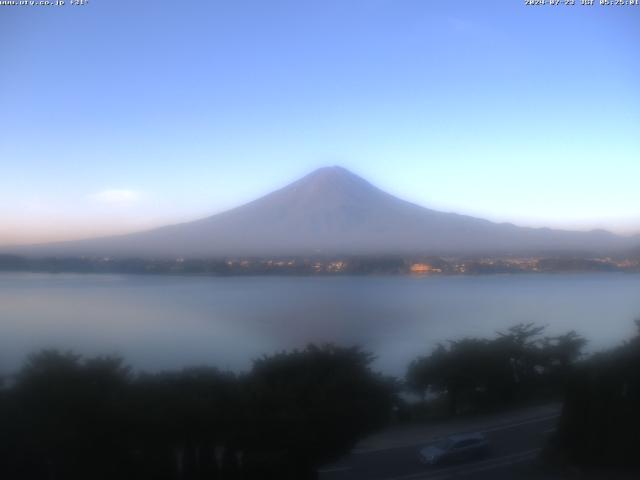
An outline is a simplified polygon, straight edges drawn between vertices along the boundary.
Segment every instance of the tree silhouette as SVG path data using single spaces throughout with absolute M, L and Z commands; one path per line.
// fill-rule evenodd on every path
M 640 458 L 636 449 L 640 441 L 640 320 L 636 320 L 638 333 L 634 338 L 617 348 L 595 355 L 582 364 L 572 377 L 565 400 L 556 438 L 556 448 L 568 461 L 585 466 L 616 467 L 640 469 Z
M 577 359 L 586 341 L 574 332 L 556 337 L 541 337 L 546 328 L 530 323 L 516 325 L 503 332 L 498 332 L 494 339 L 466 338 L 437 345 L 429 355 L 414 360 L 407 369 L 406 378 L 407 385 L 416 392 L 423 394 L 427 392 L 446 395 L 449 415 L 456 415 L 460 413 L 494 408 L 530 398 L 543 391 L 561 392 L 570 367 Z
M 358 438 L 378 427 L 388 420 L 394 398 L 394 385 L 390 380 L 373 373 L 369 368 L 374 357 L 358 348 L 342 348 L 330 345 L 321 346 L 310 345 L 303 350 L 267 356 L 255 361 L 252 371 L 247 380 L 249 395 L 249 423 L 256 427 L 248 440 L 250 449 L 264 458 L 270 457 L 290 462 L 287 478 L 297 479 L 314 478 L 317 466 L 335 458 L 349 450 Z M 255 468 L 264 469 L 259 464 Z
M 17 376 L 8 408 L 14 430 L 12 432 L 17 451 L 12 460 L 11 468 L 21 473 L 23 478 L 75 479 L 81 477 L 80 473 L 101 464 L 109 465 L 113 455 L 118 455 L 122 450 L 117 442 L 119 425 L 117 408 L 122 404 L 128 378 L 128 370 L 119 359 L 98 358 L 84 364 L 76 354 L 53 351 L 44 351 L 38 354 L 30 356 Z M 95 472 L 95 478 L 100 478 L 106 471 Z
M 394 396 L 392 383 L 369 369 L 373 356 L 356 348 L 327 347 L 310 346 L 303 350 L 273 355 L 256 360 L 250 372 L 240 376 L 208 367 L 187 368 L 180 371 L 135 375 L 117 358 L 102 357 L 86 359 L 72 353 L 47 350 L 30 356 L 17 374 L 13 385 L 0 391 L 0 472 L 7 478 L 24 480 L 129 479 L 177 480 L 216 479 L 312 479 L 319 464 L 347 452 L 358 438 L 384 423 L 389 414 Z

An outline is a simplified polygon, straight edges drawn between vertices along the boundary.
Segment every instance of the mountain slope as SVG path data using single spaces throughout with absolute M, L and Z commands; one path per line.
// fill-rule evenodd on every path
M 603 231 L 577 232 L 516 227 L 510 224 L 498 224 L 467 216 L 430 210 L 399 199 L 380 190 L 363 179 L 340 167 L 324 167 L 285 187 L 254 201 L 223 213 L 192 222 L 168 226 L 134 234 L 19 248 L 20 252 L 35 255 L 80 255 L 198 257 L 246 255 L 288 255 L 322 253 L 333 254 L 411 253 L 430 254 L 505 253 L 579 251 L 607 252 L 631 246 L 634 240 Z

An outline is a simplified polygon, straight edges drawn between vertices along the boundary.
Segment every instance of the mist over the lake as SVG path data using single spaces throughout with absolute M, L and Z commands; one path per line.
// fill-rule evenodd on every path
M 304 347 L 308 342 L 361 346 L 378 356 L 374 366 L 386 373 L 402 376 L 409 362 L 438 343 L 469 336 L 488 337 L 517 323 L 532 322 L 548 326 L 549 335 L 575 330 L 589 341 L 587 350 L 593 352 L 616 345 L 634 334 L 633 320 L 640 315 L 640 274 L 553 274 L 441 277 L 380 276 L 352 277 L 231 277 L 227 278 L 152 276 L 3 273 L 0 277 L 0 369 L 10 371 L 18 367 L 27 355 L 42 348 L 69 349 L 89 356 L 109 354 L 121 355 L 137 369 L 156 371 L 205 364 L 241 371 L 249 368 L 253 360 L 265 354 Z

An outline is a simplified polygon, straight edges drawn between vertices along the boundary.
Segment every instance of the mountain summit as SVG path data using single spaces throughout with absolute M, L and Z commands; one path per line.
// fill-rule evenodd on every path
M 262 256 L 271 255 L 340 254 L 456 254 L 489 253 L 493 254 L 559 252 L 563 251 L 604 252 L 627 247 L 633 240 L 602 231 L 578 232 L 517 227 L 511 224 L 499 224 L 467 216 L 431 210 L 397 198 L 379 189 L 362 178 L 339 166 L 321 168 L 279 190 L 237 208 L 199 220 L 126 235 L 41 245 L 19 248 L 20 252 L 35 255 L 64 255 L 166 257 Z

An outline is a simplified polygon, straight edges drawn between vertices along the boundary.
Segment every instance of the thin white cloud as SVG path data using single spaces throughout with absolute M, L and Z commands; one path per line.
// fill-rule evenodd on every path
M 110 205 L 124 205 L 133 203 L 140 199 L 140 192 L 126 189 L 107 189 L 89 196 L 90 198 L 98 202 Z

